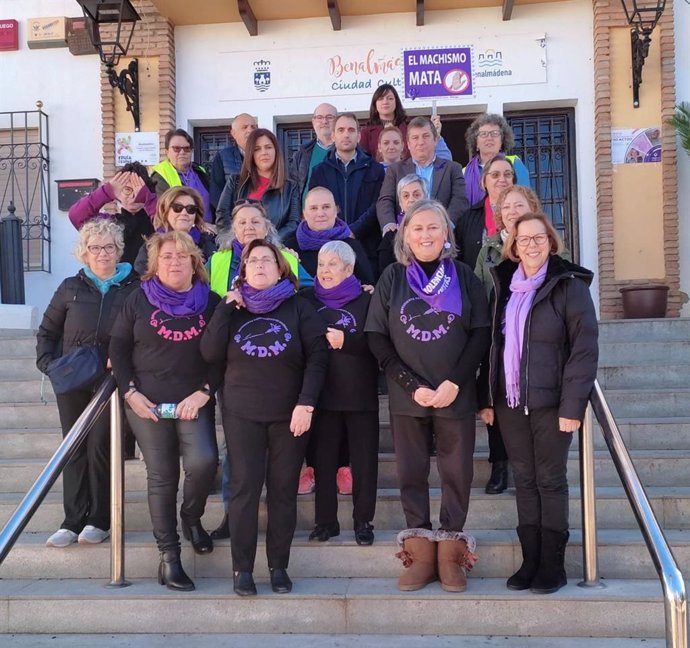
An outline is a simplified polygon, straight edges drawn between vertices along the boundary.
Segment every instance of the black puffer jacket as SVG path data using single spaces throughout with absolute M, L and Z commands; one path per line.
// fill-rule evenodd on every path
M 582 420 L 597 371 L 598 353 L 598 326 L 594 307 L 589 290 L 593 275 L 591 271 L 554 255 L 549 258 L 546 276 L 543 285 L 537 291 L 527 322 L 521 361 L 520 380 L 520 405 L 528 409 L 555 407 L 559 408 L 559 417 Z M 488 359 L 483 364 L 479 380 L 479 408 L 494 406 L 498 386 L 498 370 L 504 345 L 502 326 L 505 308 L 510 295 L 510 282 L 518 264 L 509 259 L 490 270 L 494 281 L 494 293 L 492 297 L 492 342 Z
M 74 348 L 80 346 L 91 346 L 97 343 L 104 365 L 107 358 L 111 327 L 127 296 L 139 285 L 138 276 L 134 271 L 118 285 L 113 285 L 104 296 L 81 269 L 77 275 L 66 279 L 59 286 L 45 312 L 37 334 L 37 358 L 36 365 L 41 372 L 45 373 L 50 362 L 68 353 Z
M 458 221 L 455 232 L 456 241 L 458 246 L 458 259 L 473 268 L 475 267 L 479 253 L 484 243 L 485 227 L 485 211 L 484 198 L 481 201 L 472 206 L 463 213 Z

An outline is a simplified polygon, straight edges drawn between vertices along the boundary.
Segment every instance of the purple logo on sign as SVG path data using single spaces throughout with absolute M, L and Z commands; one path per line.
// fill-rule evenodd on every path
M 403 54 L 403 61 L 405 96 L 411 99 L 456 96 L 473 95 L 472 70 L 472 52 L 470 47 L 406 50 Z

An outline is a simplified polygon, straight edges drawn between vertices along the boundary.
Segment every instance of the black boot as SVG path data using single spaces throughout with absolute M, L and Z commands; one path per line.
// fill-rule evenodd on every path
M 191 525 L 183 522 L 181 524 L 183 534 L 185 538 L 190 541 L 196 553 L 201 555 L 211 553 L 213 550 L 213 542 L 210 535 L 208 534 L 199 521 L 195 524 Z
M 217 528 L 211 532 L 210 537 L 214 540 L 226 539 L 230 538 L 229 524 L 229 520 L 228 513 L 226 512 L 221 522 Z
M 158 583 L 172 590 L 190 591 L 195 589 L 195 585 L 185 572 L 181 564 L 180 557 L 180 548 L 175 549 L 167 549 L 160 552 L 160 563 L 158 573 Z
M 492 465 L 491 475 L 485 487 L 485 492 L 488 494 L 499 494 L 506 490 L 508 481 L 508 463 L 507 459 L 502 461 L 495 461 Z
M 541 551 L 539 567 L 530 588 L 533 593 L 546 594 L 555 592 L 568 583 L 564 567 L 565 551 L 569 536 L 568 531 L 558 531 L 542 528 L 541 535 Z
M 541 533 L 539 527 L 530 525 L 522 525 L 517 527 L 517 531 L 521 546 L 523 558 L 523 563 L 516 573 L 508 579 L 506 584 L 508 589 L 515 590 L 525 590 L 530 588 L 539 567 L 541 547 Z

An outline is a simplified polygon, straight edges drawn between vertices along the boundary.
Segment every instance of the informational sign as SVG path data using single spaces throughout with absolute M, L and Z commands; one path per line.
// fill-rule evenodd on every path
M 18 35 L 19 29 L 17 20 L 9 19 L 0 19 L 0 51 L 11 51 L 18 50 Z
M 160 160 L 159 149 L 159 133 L 157 132 L 120 132 L 116 133 L 115 142 L 115 165 L 119 167 L 132 162 L 136 161 L 148 166 L 158 164 Z
M 66 21 L 65 17 L 42 17 L 28 19 L 27 38 L 27 44 L 30 49 L 38 49 L 60 47 L 66 47 Z
M 406 98 L 415 99 L 473 95 L 472 64 L 473 52 L 471 47 L 448 47 L 444 48 L 403 50 L 403 73 L 404 93 Z
M 612 164 L 629 164 L 661 162 L 661 129 L 657 126 L 638 129 L 612 129 Z

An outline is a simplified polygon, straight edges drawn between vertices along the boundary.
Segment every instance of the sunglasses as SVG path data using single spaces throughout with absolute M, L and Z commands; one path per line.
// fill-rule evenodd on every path
M 180 152 L 187 153 L 191 152 L 192 148 L 191 146 L 171 146 L 172 151 L 177 154 L 182 153 Z
M 194 216 L 198 214 L 200 209 L 195 205 L 185 205 L 178 203 L 173 203 L 171 206 L 172 211 L 176 213 L 176 214 L 180 214 L 184 209 L 189 215 Z

